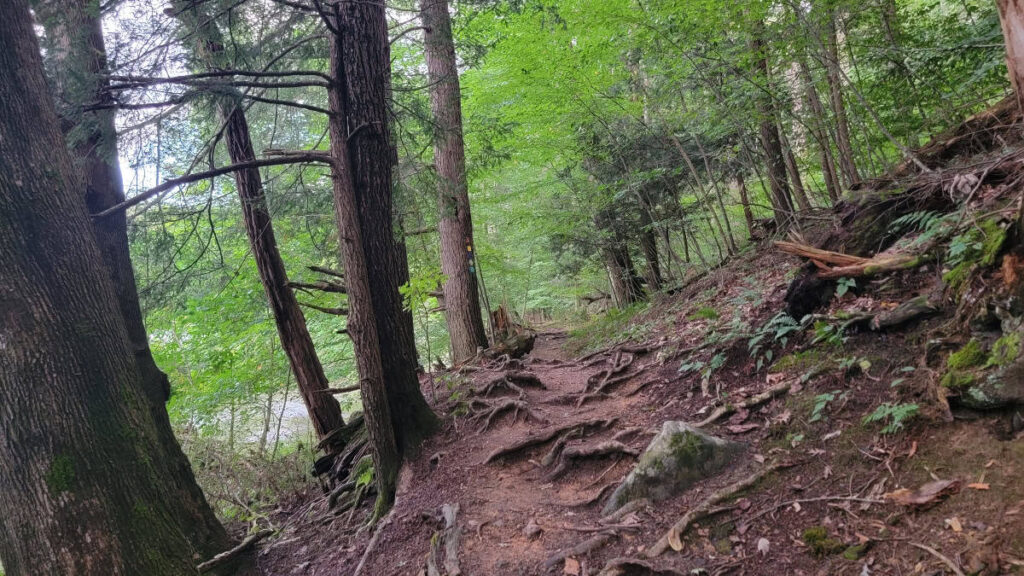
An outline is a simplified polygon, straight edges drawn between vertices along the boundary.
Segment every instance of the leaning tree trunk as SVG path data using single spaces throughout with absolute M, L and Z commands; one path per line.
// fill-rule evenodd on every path
M 98 3 L 94 0 L 36 2 L 35 9 L 45 32 L 47 54 L 51 61 L 52 79 L 62 116 L 61 124 L 71 149 L 73 161 L 84 186 L 80 190 L 90 213 L 95 214 L 123 202 L 125 198 L 118 159 L 113 109 L 82 110 L 85 104 L 112 104 L 104 75 L 108 73 Z M 129 250 L 126 217 L 123 210 L 91 221 L 92 231 L 101 254 L 104 270 L 111 279 L 118 309 L 127 331 L 129 343 L 137 364 L 140 384 L 146 396 L 162 454 L 152 460 L 170 480 L 166 485 L 191 512 L 178 517 L 178 528 L 204 556 L 215 554 L 229 545 L 228 537 L 195 481 L 191 466 L 174 436 L 165 405 L 169 394 L 169 381 L 153 360 L 141 311 Z
M 340 33 L 329 33 L 329 72 L 335 80 L 329 90 L 329 132 L 333 162 L 333 190 L 336 220 L 339 231 L 339 248 L 346 274 L 349 307 L 347 329 L 354 346 L 365 420 L 375 468 L 378 497 L 375 516 L 380 516 L 393 501 L 401 458 L 396 441 L 396 432 L 401 423 L 394 422 L 388 394 L 383 349 L 376 319 L 368 263 L 370 259 L 365 246 L 357 201 L 358 196 L 368 191 L 360 185 L 349 146 L 352 136 L 351 105 L 354 99 L 350 87 L 385 81 L 381 74 L 372 74 L 379 62 L 357 60 L 360 55 L 350 53 L 341 35 L 365 41 L 375 36 L 366 28 L 373 23 L 335 4 L 333 21 Z M 383 124 L 367 129 L 386 134 L 387 125 Z M 348 69 L 350 64 L 359 64 L 353 71 Z
M 450 336 L 453 359 L 459 364 L 475 356 L 479 347 L 487 347 L 487 339 L 482 318 L 475 272 L 470 258 L 474 249 L 463 136 L 460 88 L 455 49 L 447 0 L 421 0 L 421 16 L 424 29 L 424 48 L 434 126 L 434 161 L 439 182 L 439 225 L 442 271 L 446 278 L 443 286 L 445 314 Z
M 842 92 L 842 78 L 841 63 L 839 59 L 837 29 L 835 19 L 835 12 L 831 11 L 825 17 L 826 39 L 825 43 L 826 53 L 824 58 L 830 91 L 830 101 L 835 120 L 836 138 L 840 163 L 840 171 L 847 186 L 852 188 L 860 182 L 860 178 L 855 161 L 846 109 Z
M 322 441 L 345 424 L 339 403 L 328 391 L 330 386 L 308 330 L 304 315 L 290 286 L 285 266 L 278 249 L 259 169 L 251 168 L 234 172 L 234 178 L 241 205 L 243 219 L 254 260 L 272 312 L 282 347 L 288 359 L 318 439 Z M 183 23 L 194 48 L 192 52 L 199 66 L 208 71 L 231 69 L 230 63 L 225 56 L 221 33 L 216 24 L 194 0 L 176 1 L 176 14 Z M 240 93 L 232 88 L 220 94 L 216 101 L 217 116 L 223 127 L 223 135 L 232 164 L 252 162 L 256 157 Z M 343 447 L 329 442 L 324 448 L 329 454 Z
M 200 518 L 195 502 L 183 497 L 177 479 L 160 460 L 168 456 L 150 412 L 151 403 L 141 383 L 138 364 L 109 272 L 105 268 L 81 189 L 81 181 L 63 140 L 57 116 L 44 76 L 32 19 L 25 0 L 9 0 L 0 5 L 0 270 L 0 401 L 4 414 L 0 423 L 0 558 L 10 576 L 98 576 L 121 575 L 183 576 L 196 574 L 194 554 L 202 558 L 208 541 L 196 541 L 182 531 L 182 517 Z
M 399 453 L 404 455 L 414 452 L 422 440 L 437 429 L 438 421 L 422 394 L 416 372 L 417 362 L 411 312 L 405 309 L 399 287 L 410 280 L 405 250 L 396 238 L 393 225 L 392 186 L 392 157 L 388 112 L 388 79 L 390 75 L 390 56 L 385 9 L 383 3 L 347 2 L 337 6 L 337 26 L 341 33 L 334 41 L 336 45 L 331 57 L 339 58 L 336 77 L 344 96 L 345 122 L 336 136 L 347 134 L 348 163 L 350 167 L 362 236 L 363 251 L 369 267 L 368 271 L 381 357 L 387 360 L 382 368 Z
M 1019 108 L 1024 112 L 1024 0 L 997 0 L 1006 49 L 1006 61 L 1009 74 Z

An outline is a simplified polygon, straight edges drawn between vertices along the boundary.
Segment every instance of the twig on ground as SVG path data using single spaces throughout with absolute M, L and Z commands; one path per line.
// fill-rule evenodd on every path
M 717 408 L 706 418 L 702 421 L 696 424 L 696 427 L 701 428 L 705 427 L 728 415 L 740 410 L 756 407 L 780 396 L 787 394 L 792 387 L 793 382 L 787 382 L 772 387 L 742 402 L 734 404 L 726 404 Z
M 958 576 L 965 576 L 964 572 L 951 559 L 932 548 L 923 544 L 910 542 L 911 545 L 924 551 L 934 556 L 945 564 Z

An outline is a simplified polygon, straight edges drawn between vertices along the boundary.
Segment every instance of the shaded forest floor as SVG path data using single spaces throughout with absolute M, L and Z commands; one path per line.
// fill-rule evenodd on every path
M 361 574 L 384 575 L 452 574 L 445 567 L 443 505 L 457 505 L 457 558 L 462 574 L 949 574 L 1020 572 L 1024 555 L 1024 447 L 1015 413 L 952 413 L 931 391 L 936 376 L 923 356 L 924 342 L 950 319 L 942 314 L 893 332 L 851 334 L 844 344 L 811 343 L 813 334 L 796 332 L 781 341 L 768 336 L 772 359 L 751 352 L 751 328 L 766 326 L 784 308 L 783 295 L 802 262 L 762 245 L 671 296 L 662 296 L 632 322 L 628 332 L 636 338 L 578 359 L 566 351 L 567 335 L 556 332 L 542 333 L 533 352 L 521 361 L 499 362 L 440 377 L 435 409 L 444 416 L 444 428 L 402 472 L 396 508 L 384 522 Z M 745 451 L 729 469 L 672 498 L 610 520 L 600 517 L 604 501 L 665 421 L 700 422 L 717 408 L 787 384 L 789 391 L 766 403 L 725 416 L 705 427 L 710 433 L 744 443 Z M 263 575 L 348 575 L 354 572 L 373 533 L 361 528 L 370 503 L 353 515 L 327 513 L 323 496 L 310 492 L 283 503 L 270 519 L 281 532 L 257 553 Z M 682 549 L 646 559 L 644 554 L 677 520 L 711 495 L 773 462 L 785 466 L 721 505 L 714 515 L 701 519 L 682 535 Z M 894 275 L 868 292 L 836 298 L 833 309 L 889 308 L 919 293 L 937 274 L 926 268 Z M 895 433 L 882 434 L 884 424 L 863 420 L 883 403 L 920 407 Z M 935 500 L 908 507 L 892 494 L 903 488 L 913 490 L 937 480 L 955 481 Z M 499 457 L 495 453 L 533 437 L 537 444 Z M 437 547 L 437 573 L 428 566 L 432 545 Z M 584 393 L 604 384 L 605 390 L 579 404 Z M 510 410 L 486 415 L 504 402 Z M 425 395 L 432 397 L 430 382 L 424 381 Z

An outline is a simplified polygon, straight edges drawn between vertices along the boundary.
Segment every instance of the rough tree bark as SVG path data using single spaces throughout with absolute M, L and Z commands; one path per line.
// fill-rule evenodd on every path
M 653 210 L 652 203 L 645 193 L 638 194 L 640 199 L 639 214 L 641 228 L 639 232 L 639 243 L 645 260 L 644 277 L 650 291 L 655 292 L 660 291 L 664 285 L 657 246 L 657 234 L 652 216 Z
M 331 121 L 344 123 L 335 128 L 335 139 L 346 134 L 347 156 L 362 236 L 362 248 L 367 264 L 381 358 L 386 359 L 383 376 L 399 454 L 414 453 L 422 440 L 438 429 L 438 420 L 427 404 L 419 387 L 412 315 L 404 306 L 398 287 L 408 282 L 409 274 L 404 246 L 396 237 L 393 225 L 392 184 L 393 159 L 387 105 L 390 70 L 390 56 L 385 9 L 382 3 L 360 2 L 344 2 L 334 7 L 339 35 L 332 35 L 331 57 L 338 60 L 333 71 L 337 84 L 331 97 L 341 99 L 335 106 L 343 106 L 344 116 Z M 332 153 L 338 153 L 332 140 Z
M 109 104 L 106 55 L 97 0 L 74 0 L 63 2 L 35 2 L 36 13 L 43 27 L 53 86 L 57 98 L 61 124 L 81 186 L 78 190 L 82 193 L 89 213 L 94 214 L 123 202 L 125 198 L 118 159 L 113 109 L 83 110 L 85 104 Z M 228 546 L 229 540 L 195 481 L 191 466 L 174 436 L 165 405 L 169 394 L 169 381 L 153 360 L 141 310 L 129 250 L 125 212 L 118 212 L 105 217 L 91 219 L 91 228 L 101 255 L 104 268 L 112 283 L 118 309 L 127 331 L 129 343 L 137 365 L 140 385 L 146 397 L 162 455 L 153 459 L 169 480 L 167 486 L 190 511 L 178 517 L 178 528 L 204 556 L 215 554 Z
M 1006 49 L 1006 61 L 1010 79 L 1012 84 L 1018 105 L 1024 112 L 1024 0 L 997 0 Z
M 487 339 L 481 313 L 476 276 L 469 264 L 467 249 L 474 246 L 464 147 L 460 88 L 455 49 L 447 0 L 420 0 L 421 16 L 424 32 L 424 48 L 434 126 L 434 160 L 439 186 L 439 227 L 442 271 L 446 278 L 443 288 L 446 319 L 449 331 L 453 358 L 457 364 L 475 357 L 478 347 L 487 347 Z
M 233 173 L 242 209 L 243 220 L 254 260 L 272 312 L 282 348 L 285 352 L 318 439 L 322 440 L 345 424 L 339 403 L 328 391 L 330 386 L 308 330 L 304 315 L 290 286 L 285 266 L 278 249 L 260 172 L 256 167 Z M 187 41 L 193 45 L 192 54 L 197 66 L 207 71 L 225 70 L 232 67 L 225 55 L 222 35 L 215 22 L 195 0 L 179 0 L 174 3 L 175 14 L 184 25 Z M 240 92 L 232 88 L 218 94 L 215 106 L 232 164 L 250 162 L 256 159 Z M 330 453 L 343 446 L 329 445 L 324 448 Z
M 793 221 L 793 207 L 787 173 L 786 161 L 776 120 L 777 116 L 774 102 L 769 94 L 757 98 L 757 111 L 760 118 L 759 130 L 762 147 L 765 154 L 775 220 L 780 231 L 787 230 Z M 749 43 L 751 51 L 756 55 L 756 72 L 766 84 L 770 77 L 768 62 L 763 43 L 756 35 Z
M 750 204 L 748 191 L 745 179 L 742 172 L 737 172 L 736 177 L 737 185 L 744 214 L 744 217 L 748 232 L 748 238 L 753 238 L 754 228 L 754 219 Z
M 360 381 L 360 388 L 368 436 L 373 455 L 378 493 L 375 516 L 379 517 L 392 504 L 401 458 L 396 441 L 397 423 L 393 422 L 387 390 L 381 342 L 372 294 L 369 263 L 358 206 L 358 195 L 367 193 L 364 178 L 358 178 L 349 144 L 354 136 L 351 115 L 354 97 L 351 87 L 385 80 L 378 70 L 380 63 L 349 51 L 345 38 L 366 42 L 374 39 L 372 24 L 353 4 L 342 6 L 334 4 L 332 21 L 338 32 L 329 34 L 329 72 L 335 80 L 329 91 L 329 133 L 333 163 L 333 190 L 336 220 L 339 231 L 339 248 L 346 274 L 349 308 L 347 330 L 353 342 Z M 386 139 L 387 124 L 364 128 L 372 131 L 381 139 Z M 383 218 L 390 220 L 390 212 L 377 216 L 378 221 Z
M 856 164 L 850 134 L 848 119 L 842 91 L 842 74 L 838 48 L 838 36 L 836 22 L 836 13 L 834 9 L 829 9 L 829 13 L 825 15 L 825 28 L 826 32 L 825 45 L 826 52 L 824 58 L 830 91 L 830 101 L 835 121 L 837 147 L 839 152 L 840 171 L 847 186 L 853 188 L 861 181 Z
M 142 386 L 137 358 L 89 217 L 80 179 L 65 145 L 42 66 L 30 12 L 24 0 L 10 0 L 0 5 L 0 270 L 0 401 L 6 415 L 0 421 L 0 553 L 7 575 L 58 576 L 129 575 L 178 576 L 195 575 L 193 554 L 204 556 L 210 539 L 191 540 L 194 532 L 182 533 L 182 518 L 200 519 L 196 502 L 183 496 L 161 459 L 169 457 L 151 415 L 151 402 Z

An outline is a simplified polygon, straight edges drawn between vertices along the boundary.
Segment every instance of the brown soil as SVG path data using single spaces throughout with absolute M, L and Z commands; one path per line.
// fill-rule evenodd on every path
M 784 370 L 758 368 L 748 352 L 749 335 L 733 335 L 732 341 L 681 356 L 678 352 L 702 345 L 710 333 L 729 334 L 734 319 L 759 327 L 782 309 L 787 282 L 801 262 L 767 249 L 739 259 L 671 297 L 665 298 L 636 320 L 651 351 L 638 354 L 623 374 L 636 374 L 576 408 L 590 378 L 595 386 L 617 354 L 609 350 L 582 363 L 569 357 L 564 333 L 543 333 L 521 368 L 538 376 L 547 389 L 523 386 L 523 398 L 534 415 L 497 414 L 486 431 L 470 412 L 471 391 L 502 375 L 501 365 L 472 372 L 464 379 L 448 374 L 436 409 L 445 415 L 445 426 L 403 470 L 397 502 L 361 574 L 379 576 L 423 574 L 442 505 L 458 503 L 462 535 L 459 558 L 463 575 L 597 574 L 612 558 L 640 557 L 674 522 L 709 495 L 773 461 L 790 464 L 727 504 L 732 508 L 699 523 L 683 535 L 684 548 L 645 562 L 667 572 L 636 568 L 626 574 L 954 574 L 946 560 L 967 575 L 983 566 L 984 574 L 1017 573 L 1024 558 L 1024 442 L 1015 438 L 1009 414 L 963 415 L 971 420 L 942 421 L 947 412 L 930 396 L 936 376 L 922 356 L 924 339 L 947 319 L 941 316 L 890 334 L 855 334 L 842 347 L 817 346 L 816 353 Z M 567 450 L 617 439 L 627 448 L 640 452 L 665 420 L 699 421 L 718 404 L 701 394 L 701 375 L 677 372 L 681 361 L 708 360 L 721 352 L 726 362 L 709 380 L 711 391 L 733 403 L 820 366 L 825 373 L 793 388 L 792 394 L 710 425 L 708 431 L 748 444 L 747 453 L 733 468 L 679 496 L 614 521 L 615 530 L 601 524 L 602 488 L 620 482 L 636 460 L 628 454 L 570 460 L 564 473 L 552 475 L 558 463 L 544 464 L 551 442 L 487 464 L 488 455 L 529 435 L 565 424 L 592 419 L 615 419 L 614 425 L 569 438 Z M 370 502 L 353 516 L 327 514 L 322 495 L 309 493 L 284 503 L 270 518 L 281 533 L 264 544 L 257 559 L 263 575 L 352 575 L 372 535 L 364 525 Z M 926 270 L 892 276 L 869 297 L 849 295 L 834 306 L 869 309 L 886 307 L 916 293 L 935 272 Z M 934 479 L 960 479 L 960 490 L 928 510 L 914 510 L 883 500 L 882 494 L 904 487 L 914 489 Z M 880 426 L 861 422 L 882 402 L 918 402 L 922 413 L 897 434 L 880 435 Z M 604 531 L 615 533 L 604 545 L 544 569 L 545 560 Z M 820 526 L 839 543 L 832 553 L 814 553 L 803 539 L 805 530 Z M 810 347 L 808 334 L 796 334 L 773 348 L 772 359 Z M 810 421 L 816 395 L 836 391 L 817 422 Z M 713 307 L 721 318 L 706 321 L 691 316 L 698 307 Z M 864 359 L 866 370 L 851 371 L 839 367 L 843 359 Z M 843 556 L 844 549 L 867 541 L 866 553 Z M 489 398 L 519 398 L 518 391 L 495 390 Z

